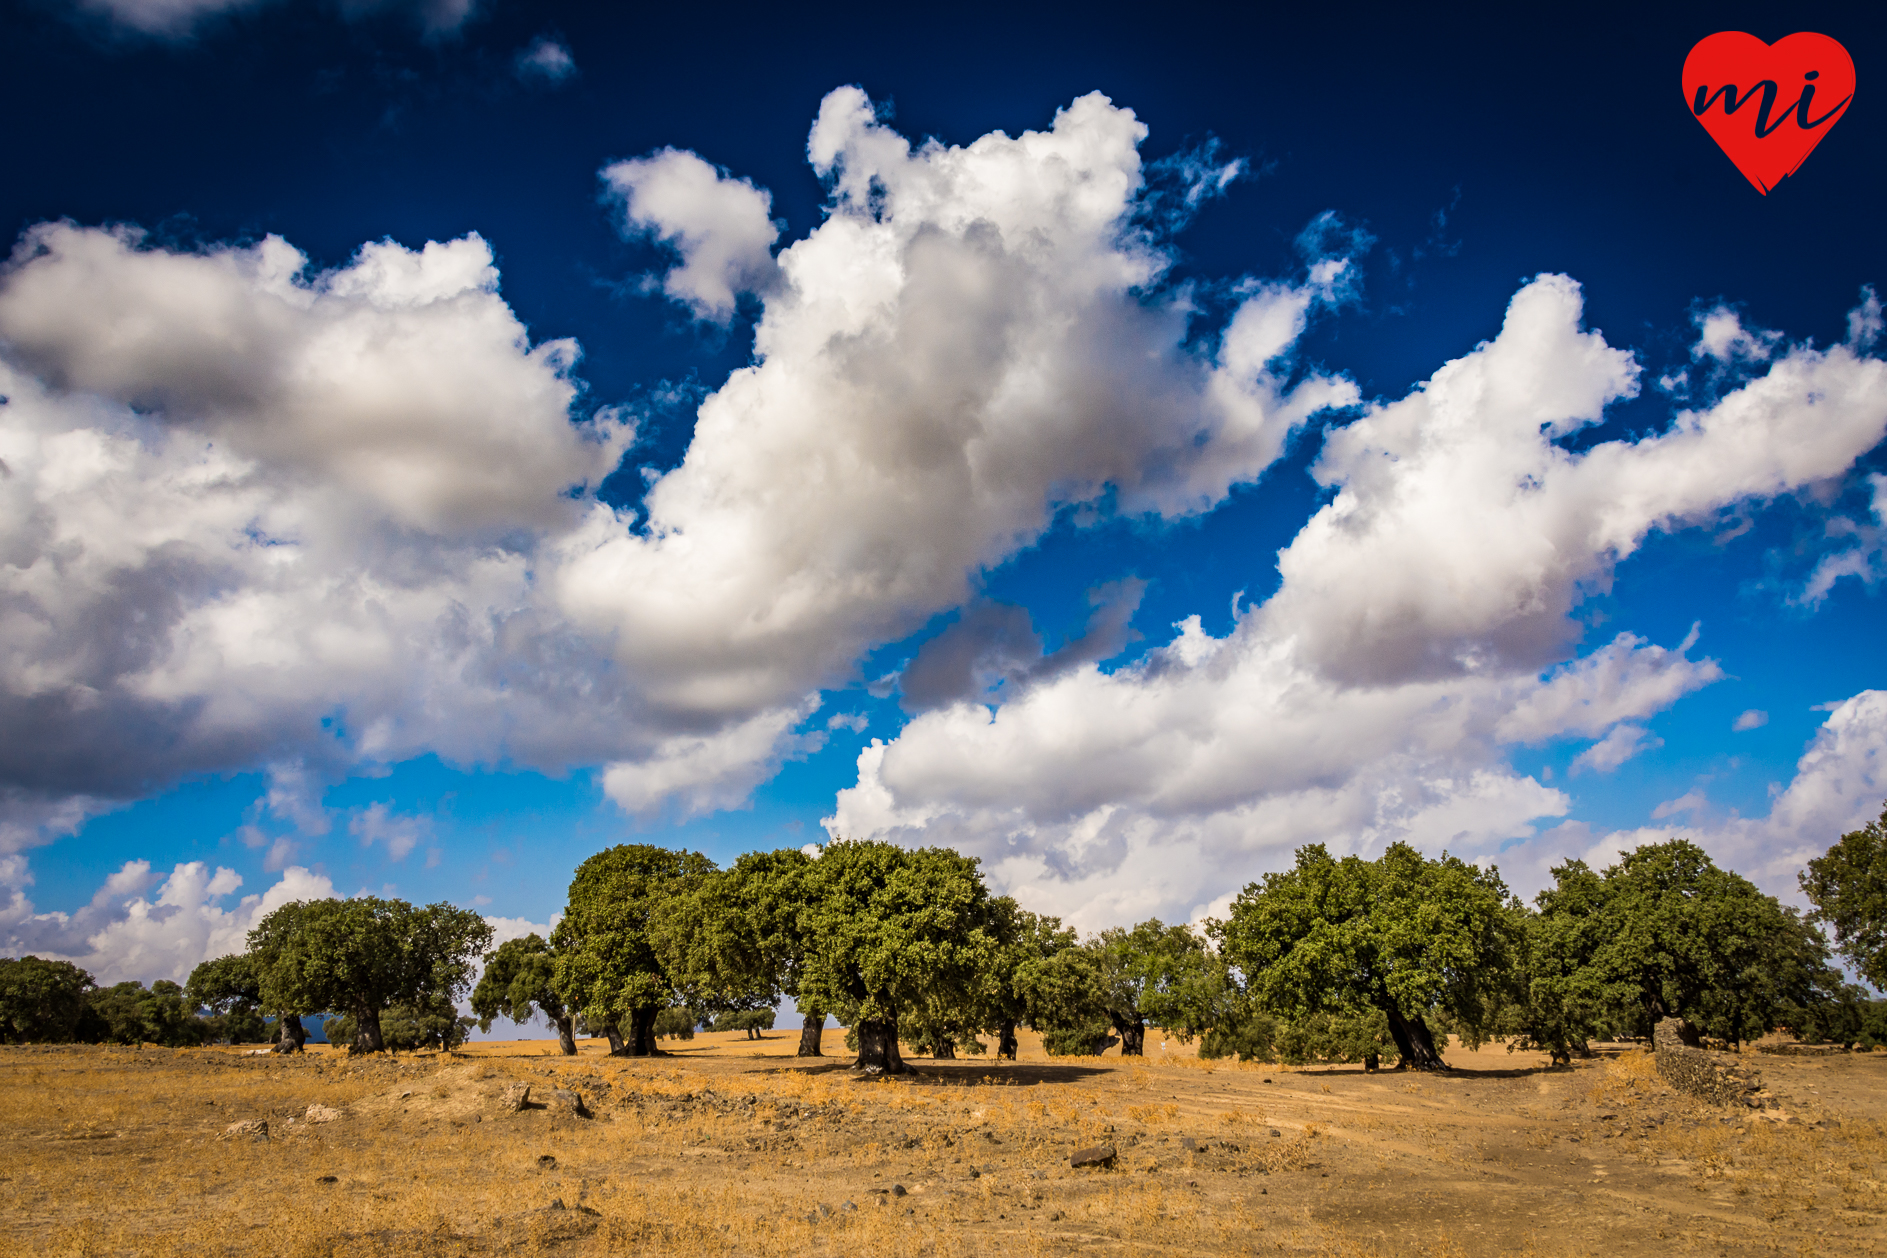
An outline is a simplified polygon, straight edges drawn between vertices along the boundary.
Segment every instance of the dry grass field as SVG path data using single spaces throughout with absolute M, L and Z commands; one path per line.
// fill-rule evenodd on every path
M 1690 1102 L 1661 1085 L 1646 1054 L 1624 1047 L 1558 1071 L 1537 1055 L 1453 1049 L 1451 1075 L 1429 1077 L 1202 1062 L 1174 1044 L 1142 1061 L 1046 1058 L 1028 1037 L 1019 1063 L 915 1061 L 918 1076 L 885 1082 L 852 1077 L 839 1058 L 795 1059 L 796 1033 L 703 1035 L 654 1060 L 609 1059 L 593 1042 L 576 1059 L 556 1056 L 551 1041 L 483 1043 L 454 1054 L 355 1059 L 321 1049 L 295 1061 L 215 1049 L 0 1048 L 0 1255 L 668 1254 L 705 1258 L 750 1254 L 967 1258 L 973 1255 L 1130 1254 L 1498 1255 L 1876 1253 L 1887 1238 L 1887 1055 L 1755 1059 L 1778 1109 L 1733 1113 Z M 1119 1150 L 1113 1167 L 1073 1169 L 1070 1150 L 1107 1141 Z M 507 1113 L 500 1096 L 521 1082 L 553 1105 Z M 233 1122 L 266 1120 L 268 1140 L 223 1135 Z M 558 1109 L 552 1091 L 576 1092 L 593 1118 Z M 827 1050 L 842 1053 L 842 1032 L 827 1031 Z M 311 1123 L 310 1106 L 340 1113 Z

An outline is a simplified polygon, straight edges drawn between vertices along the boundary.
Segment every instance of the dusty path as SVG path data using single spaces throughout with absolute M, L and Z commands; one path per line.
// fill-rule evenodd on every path
M 795 1033 L 761 1040 L 703 1035 L 659 1059 L 558 1058 L 549 1042 L 478 1044 L 457 1055 L 352 1060 L 325 1051 L 289 1062 L 216 1050 L 0 1049 L 0 1253 L 527 1253 L 787 1254 L 1238 1253 L 1425 1254 L 1874 1253 L 1887 1236 L 1887 1054 L 1798 1059 L 1752 1056 L 1780 1107 L 1761 1116 L 1690 1103 L 1659 1084 L 1646 1055 L 1618 1048 L 1570 1070 L 1547 1070 L 1537 1055 L 1451 1050 L 1452 1073 L 1430 1077 L 1200 1062 L 1179 1045 L 1148 1061 L 1046 1059 L 1029 1036 L 1020 1063 L 916 1061 L 916 1077 L 878 1082 L 855 1078 L 837 1062 L 794 1059 Z M 1070 1151 L 1106 1142 L 1118 1151 L 1112 1168 L 1072 1169 Z M 508 1113 L 499 1096 L 520 1082 L 554 1107 Z M 219 1138 L 233 1121 L 268 1120 L 269 1141 Z M 590 1118 L 570 1112 L 558 1092 L 579 1095 Z M 310 1105 L 341 1111 L 331 1121 L 308 1122 Z

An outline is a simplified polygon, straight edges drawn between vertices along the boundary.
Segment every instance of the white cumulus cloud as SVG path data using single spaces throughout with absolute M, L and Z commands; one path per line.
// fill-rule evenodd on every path
M 771 194 L 746 180 L 725 176 L 692 152 L 666 148 L 648 157 L 618 162 L 604 168 L 601 175 L 612 199 L 619 204 L 626 235 L 649 235 L 676 251 L 682 261 L 668 271 L 661 288 L 669 297 L 689 307 L 701 318 L 722 323 L 731 320 L 739 294 L 759 292 L 773 281 L 775 270 L 771 249 L 780 229 L 771 219 Z
M 1841 345 L 1825 352 L 1797 345 L 1707 410 L 1680 412 L 1665 433 L 1570 451 L 1555 440 L 1599 419 L 1606 402 L 1633 393 L 1637 365 L 1580 325 L 1579 289 L 1564 277 L 1541 277 L 1515 296 L 1499 337 L 1447 365 L 1407 397 L 1378 407 L 1327 437 L 1316 475 L 1338 491 L 1279 556 L 1281 589 L 1218 639 L 1188 619 L 1175 640 L 1128 669 L 1076 668 L 995 709 L 966 703 L 927 713 L 860 755 L 858 784 L 842 792 L 827 825 L 833 834 L 953 842 L 984 857 L 1001 882 L 1089 926 L 1157 912 L 1185 917 L 1313 840 L 1360 852 L 1397 838 L 1488 859 L 1535 835 L 1535 821 L 1565 815 L 1570 798 L 1510 768 L 1511 746 L 1598 737 L 1582 766 L 1608 771 L 1646 744 L 1642 721 L 1722 674 L 1715 662 L 1654 645 L 1628 633 L 1580 657 L 1574 607 L 1653 531 L 1707 521 L 1718 511 L 1839 476 L 1887 430 L 1887 366 Z
M 246 950 L 246 934 L 264 915 L 289 902 L 335 897 L 330 880 L 301 867 L 290 867 L 268 890 L 225 904 L 241 887 L 243 879 L 228 868 L 213 869 L 201 861 L 178 864 L 167 877 L 153 876 L 147 862 L 130 862 L 106 880 L 87 906 L 75 913 L 36 913 L 18 885 L 11 887 L 11 903 L 0 911 L 0 953 L 16 956 L 28 953 L 69 960 L 89 971 L 102 986 L 126 980 L 184 982 L 201 961 Z

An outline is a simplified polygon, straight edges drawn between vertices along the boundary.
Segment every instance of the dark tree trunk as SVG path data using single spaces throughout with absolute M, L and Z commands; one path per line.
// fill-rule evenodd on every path
M 853 1066 L 870 1074 L 905 1074 L 908 1070 L 900 1055 L 896 1020 L 860 1021 L 856 1027 L 860 1052 Z
M 1137 1057 L 1144 1056 L 1144 1045 L 1145 1027 L 1143 1019 L 1137 1016 L 1130 1020 L 1111 1013 L 1109 1017 L 1121 1040 L 1121 1057 Z
M 956 1060 L 954 1037 L 942 1034 L 931 1048 L 932 1059 L 951 1060 Z
M 1446 1070 L 1446 1066 L 1436 1049 L 1429 1029 L 1420 1017 L 1406 1018 L 1392 1006 L 1384 1009 L 1391 1033 L 1396 1043 L 1401 1059 L 1397 1069 L 1434 1070 Z
M 560 1048 L 563 1055 L 570 1056 L 577 1055 L 577 1047 L 574 1042 L 573 1025 L 573 1020 L 569 1015 L 552 1018 L 557 1028 Z
M 654 1032 L 655 1022 L 660 1010 L 658 1006 L 647 1006 L 632 1010 L 628 1040 L 622 1054 L 633 1058 L 657 1055 Z
M 627 1051 L 624 1041 L 616 1024 L 612 1022 L 601 1028 L 610 1045 L 610 1056 L 620 1056 L 627 1055 Z
M 1018 1056 L 1018 1042 L 1015 1032 L 1016 1022 L 1012 1019 L 1005 1019 L 1000 1023 L 996 1053 L 997 1058 L 1015 1061 Z
M 304 1052 L 307 1033 L 297 1014 L 280 1014 L 278 1023 L 280 1038 L 275 1052 L 282 1053 Z
M 821 1042 L 825 1016 L 823 1011 L 816 1009 L 810 1009 L 804 1012 L 799 1046 L 796 1055 L 803 1057 L 822 1057 Z
M 1378 1054 L 1374 1053 L 1364 1055 L 1363 1062 L 1366 1072 L 1375 1072 L 1379 1070 L 1380 1066 L 1380 1059 Z
M 746 1028 L 748 1040 L 760 1040 L 764 1038 L 761 1033 L 760 1028 L 751 1026 Z
M 355 1011 L 356 1030 L 354 1040 L 349 1049 L 350 1053 L 368 1053 L 384 1051 L 385 1047 L 380 1021 L 380 1009 L 370 1006 L 360 1006 Z

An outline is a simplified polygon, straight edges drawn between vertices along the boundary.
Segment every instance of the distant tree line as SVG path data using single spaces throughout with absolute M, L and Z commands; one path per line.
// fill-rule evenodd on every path
M 1798 914 L 1682 839 L 1639 847 L 1602 871 L 1568 860 L 1530 906 L 1509 893 L 1495 870 L 1393 844 L 1375 861 L 1304 847 L 1292 867 L 1245 886 L 1224 917 L 1196 929 L 1151 920 L 1088 937 L 988 892 L 975 860 L 947 849 L 837 840 L 814 856 L 795 849 L 747 854 L 723 870 L 703 855 L 640 844 L 613 846 L 579 865 L 556 929 L 491 947 L 491 928 L 472 911 L 370 898 L 300 902 L 274 910 L 250 933 L 246 952 L 199 965 L 185 988 L 166 982 L 99 989 L 76 966 L 33 958 L 0 961 L 0 1039 L 189 1043 L 256 1036 L 271 1017 L 284 1051 L 302 1047 L 302 1017 L 328 1012 L 329 1039 L 357 1051 L 457 1045 L 475 1023 L 455 1009 L 468 992 L 477 1025 L 545 1018 L 569 1055 L 579 1034 L 604 1037 L 617 1055 L 652 1055 L 658 1038 L 691 1038 L 698 1027 L 761 1035 L 787 996 L 805 1013 L 799 1052 L 818 1056 L 827 1015 L 843 1025 L 858 1067 L 883 1074 L 904 1071 L 902 1046 L 934 1058 L 989 1051 L 1013 1059 L 1019 1026 L 1039 1031 L 1050 1054 L 1143 1053 L 1149 1026 L 1213 1056 L 1439 1067 L 1450 1034 L 1472 1047 L 1497 1039 L 1568 1061 L 1595 1039 L 1646 1036 L 1659 1018 L 1680 1014 L 1703 1034 L 1735 1045 L 1783 1026 L 1811 1040 L 1887 1044 L 1887 1006 L 1843 978 L 1819 925 L 1831 926 L 1840 952 L 1877 988 L 1887 981 L 1887 813 L 1810 863 L 1800 882 L 1815 910 Z

